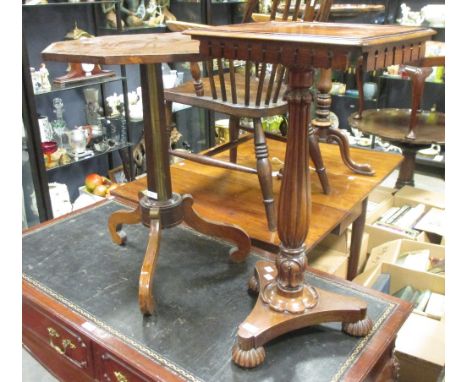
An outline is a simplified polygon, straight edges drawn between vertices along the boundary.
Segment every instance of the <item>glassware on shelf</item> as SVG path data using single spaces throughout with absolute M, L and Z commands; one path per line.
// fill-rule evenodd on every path
M 52 121 L 52 128 L 56 136 L 59 143 L 60 148 L 66 149 L 66 145 L 63 138 L 67 136 L 66 134 L 67 126 L 65 120 L 63 119 L 64 107 L 62 99 L 57 97 L 53 99 L 54 112 L 56 115 L 56 119 Z
M 91 126 L 88 125 L 84 126 L 80 126 L 66 133 L 68 135 L 71 148 L 71 153 L 75 158 L 75 160 L 88 156 L 93 155 L 93 152 L 89 150 L 86 150 L 86 147 L 90 142 L 92 138 L 92 131 Z
M 102 109 L 99 103 L 99 88 L 84 88 L 83 91 L 86 103 L 86 109 L 85 107 L 86 115 L 86 120 L 89 125 L 97 125 L 99 122 L 99 118 L 101 115 Z
M 43 154 L 47 156 L 47 160 L 45 164 L 47 168 L 48 168 L 52 167 L 52 163 L 51 156 L 54 152 L 56 152 L 58 147 L 57 142 L 53 141 L 45 141 L 41 143 L 41 147 Z

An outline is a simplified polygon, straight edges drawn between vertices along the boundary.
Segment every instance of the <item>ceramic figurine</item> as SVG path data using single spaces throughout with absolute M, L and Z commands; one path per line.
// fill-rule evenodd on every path
M 114 3 L 106 4 L 108 3 L 104 3 L 100 5 L 103 13 L 104 13 L 108 27 L 115 28 L 117 28 L 117 17 L 115 11 L 115 5 Z M 124 21 L 122 20 L 121 19 L 122 25 L 123 28 L 125 25 Z
M 51 90 L 51 85 L 49 81 L 49 72 L 47 68 L 46 67 L 45 63 L 41 63 L 39 71 L 40 81 L 42 90 L 47 91 Z
M 106 97 L 106 105 L 108 108 L 107 114 L 110 114 L 111 117 L 116 116 L 120 115 L 119 114 L 118 105 L 119 107 L 120 101 L 119 96 L 115 93 L 111 96 Z
M 31 67 L 30 70 L 32 84 L 33 88 L 33 91 L 36 95 L 36 93 L 40 92 L 41 88 L 41 84 L 40 75 L 35 69 L 34 67 Z
M 126 7 L 122 6 L 121 7 L 122 13 L 126 14 L 127 15 L 126 20 L 127 25 L 130 26 L 136 27 L 137 26 L 141 26 L 143 25 L 143 21 L 137 14 L 138 7 L 139 5 L 138 0 L 126 0 L 125 3 Z
M 410 10 L 412 9 L 404 3 L 402 4 L 401 5 L 401 11 L 402 17 L 398 20 L 399 24 L 403 25 L 412 26 L 417 26 L 421 25 L 424 20 L 424 18 L 422 17 L 420 12 L 415 12 Z

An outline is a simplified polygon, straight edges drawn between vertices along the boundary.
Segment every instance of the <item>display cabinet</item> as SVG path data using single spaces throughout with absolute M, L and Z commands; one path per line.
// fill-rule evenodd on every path
M 44 221 L 67 211 L 79 194 L 79 187 L 83 185 L 86 174 L 93 172 L 106 176 L 109 170 L 123 164 L 127 179 L 132 179 L 134 175 L 133 163 L 130 159 L 132 142 L 137 140 L 138 131 L 132 131 L 139 121 L 129 121 L 127 72 L 125 66 L 112 66 L 101 68 L 91 65 L 86 73 L 86 67 L 47 62 L 44 67 L 40 52 L 52 42 L 73 38 L 86 37 L 88 33 L 95 36 L 101 33 L 102 5 L 118 5 L 120 1 L 110 0 L 88 2 L 54 1 L 47 2 L 23 2 L 22 8 L 23 42 L 23 87 L 27 87 L 29 91 L 23 91 L 23 111 L 24 133 L 28 155 L 36 179 L 38 200 L 39 220 Z M 57 208 L 62 202 L 49 194 L 49 184 L 64 184 L 68 190 L 67 209 Z M 123 94 L 118 113 L 111 114 L 106 98 L 115 94 Z M 85 148 L 80 149 L 80 144 L 86 144 Z M 82 126 L 92 126 L 85 130 Z

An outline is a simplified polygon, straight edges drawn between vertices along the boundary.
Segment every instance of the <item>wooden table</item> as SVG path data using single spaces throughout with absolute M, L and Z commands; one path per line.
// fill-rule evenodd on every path
M 311 180 L 312 216 L 318 217 L 310 222 L 305 243 L 307 253 L 313 252 L 313 248 L 330 233 L 342 234 L 351 223 L 353 224 L 347 279 L 351 280 L 356 276 L 366 212 L 366 204 L 369 193 L 385 179 L 401 162 L 401 155 L 352 148 L 351 153 L 355 159 L 368 161 L 376 171 L 375 176 L 370 177 L 354 173 L 341 163 L 338 145 L 320 144 L 323 158 L 327 162 L 331 189 L 330 194 L 326 195 L 321 191 L 319 179 L 315 170 L 311 172 Z M 265 210 L 262 208 L 260 187 L 255 174 L 245 174 L 220 168 L 215 168 L 188 161 L 182 161 L 171 165 L 171 178 L 174 191 L 181 194 L 190 193 L 197 200 L 196 211 L 201 215 L 215 221 L 220 221 L 241 226 L 251 238 L 254 245 L 275 253 L 279 250 L 280 240 L 277 232 L 269 231 L 266 224 Z M 134 204 L 138 203 L 138 193 L 147 188 L 145 176 L 135 181 L 123 185 L 112 191 L 113 195 Z M 277 172 L 283 167 L 286 144 L 269 138 L 268 145 L 273 172 Z M 250 141 L 238 146 L 238 163 L 246 166 L 255 165 L 255 158 L 252 154 Z M 281 181 L 276 177 L 273 181 L 273 188 L 275 200 L 279 197 Z M 228 160 L 228 153 L 222 152 L 212 156 L 217 159 Z M 215 147 L 204 152 L 208 155 L 217 151 Z
M 300 333 L 285 337 L 271 345 L 266 366 L 253 370 L 245 370 L 230 365 L 231 340 L 238 324 L 251 308 L 255 297 L 247 295 L 246 284 L 256 260 L 264 261 L 275 256 L 254 248 L 246 263 L 234 264 L 223 254 L 232 249 L 228 244 L 180 226 L 167 231 L 161 241 L 162 250 L 172 256 L 161 256 L 156 275 L 158 282 L 153 287 L 160 309 L 157 315 L 144 317 L 140 315 L 135 297 L 138 292 L 137 275 L 140 261 L 143 257 L 147 230 L 141 225 L 129 226 L 128 232 L 134 240 L 125 247 L 115 246 L 107 235 L 106 223 L 110 213 L 126 207 L 115 202 L 104 201 L 68 215 L 40 224 L 24 233 L 22 242 L 23 296 L 22 303 L 23 319 L 22 324 L 23 344 L 30 353 L 60 381 L 130 381 L 253 382 L 282 381 L 301 382 L 360 381 L 385 382 L 396 379 L 393 352 L 396 334 L 410 312 L 410 305 L 406 302 L 317 271 L 306 271 L 305 278 L 329 291 L 338 291 L 365 299 L 369 304 L 370 313 L 375 323 L 372 333 L 364 338 L 353 338 L 341 332 L 339 325 L 321 325 L 305 329 Z M 303 341 L 304 337 L 313 335 L 313 340 Z M 286 351 L 290 357 L 282 357 Z
M 278 208 L 278 234 L 281 244 L 275 263 L 267 265 L 259 261 L 255 269 L 256 282 L 251 283 L 252 289 L 260 294 L 253 311 L 239 327 L 236 343 L 233 348 L 233 361 L 241 367 L 256 367 L 265 360 L 264 344 L 272 339 L 288 332 L 320 322 L 341 321 L 345 332 L 355 336 L 364 336 L 372 330 L 372 323 L 366 313 L 367 307 L 364 302 L 339 295 L 329 294 L 304 282 L 304 273 L 306 265 L 305 242 L 309 225 L 311 203 L 308 159 L 310 108 L 312 100 L 310 90 L 313 80 L 313 68 L 321 68 L 329 72 L 333 69 L 343 70 L 352 65 L 358 65 L 368 71 L 413 61 L 424 56 L 425 41 L 435 32 L 426 28 L 383 25 L 336 24 L 326 23 L 267 22 L 215 27 L 204 30 L 200 29 L 186 32 L 199 41 L 201 55 L 207 59 L 221 58 L 247 60 L 283 65 L 289 69 L 289 86 L 285 96 L 288 102 L 289 126 L 283 178 L 281 185 Z M 350 160 L 348 143 L 331 126 L 329 115 L 331 102 L 329 77 L 323 77 L 317 85 L 317 118 L 312 121 L 317 135 L 336 141 L 340 146 L 343 159 L 348 166 L 358 172 L 371 173 L 370 166 L 358 165 Z
M 414 186 L 414 174 L 416 163 L 416 155 L 419 150 L 430 147 L 433 144 L 445 144 L 445 113 L 425 111 L 416 114 L 417 122 L 414 128 L 416 133 L 410 139 L 408 136 L 408 127 L 410 124 L 412 109 L 384 108 L 386 109 L 370 109 L 362 112 L 361 116 L 358 119 L 358 113 L 353 113 L 348 119 L 349 124 L 365 133 L 374 135 L 380 137 L 385 140 L 402 149 L 404 160 L 401 165 L 395 187 L 399 189 L 407 185 Z
M 151 287 L 159 253 L 159 244 L 162 229 L 173 227 L 183 222 L 203 233 L 221 237 L 236 244 L 238 248 L 230 254 L 232 261 L 243 261 L 250 251 L 250 239 L 243 230 L 235 226 L 204 220 L 192 210 L 193 200 L 190 195 L 182 195 L 172 192 L 171 177 L 169 169 L 169 133 L 165 114 L 161 62 L 199 61 L 199 43 L 177 32 L 169 34 L 149 34 L 106 36 L 89 39 L 58 42 L 52 44 L 42 52 L 44 59 L 65 62 L 85 62 L 103 65 L 126 64 L 139 64 L 143 99 L 145 154 L 148 172 L 147 189 L 139 195 L 139 204 L 133 212 L 122 211 L 112 214 L 109 218 L 109 230 L 113 241 L 121 246 L 127 239 L 125 232 L 121 230 L 123 224 L 135 224 L 142 223 L 150 229 L 146 253 L 141 270 L 139 295 L 140 309 L 144 314 L 152 314 L 156 309 Z

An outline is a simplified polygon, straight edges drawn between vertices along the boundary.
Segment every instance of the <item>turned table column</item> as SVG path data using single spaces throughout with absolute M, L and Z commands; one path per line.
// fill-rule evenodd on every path
M 264 294 L 266 300 L 273 309 L 278 311 L 303 312 L 306 308 L 310 308 L 316 304 L 316 293 L 313 288 L 308 286 L 304 287 L 304 273 L 307 262 L 304 243 L 308 231 L 311 206 L 310 177 L 308 163 L 308 126 L 312 96 L 309 89 L 313 82 L 313 73 L 312 68 L 297 68 L 290 68 L 289 75 L 289 91 L 284 95 L 288 102 L 289 119 L 288 142 L 286 149 L 285 161 L 278 205 L 278 235 L 281 241 L 280 252 L 276 259 L 276 267 L 278 271 L 278 276 L 276 282 L 270 284 Z

